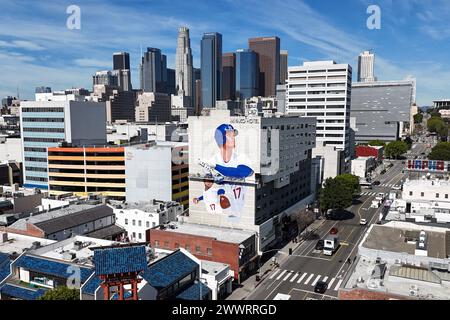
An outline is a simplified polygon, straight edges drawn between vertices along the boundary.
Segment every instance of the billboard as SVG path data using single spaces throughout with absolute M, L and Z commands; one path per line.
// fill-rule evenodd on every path
M 450 162 L 443 161 L 425 160 L 408 160 L 407 166 L 407 170 L 412 171 L 438 172 L 450 172 Z
M 218 110 L 207 117 L 189 117 L 189 166 L 190 182 L 189 186 L 190 198 L 190 222 L 237 228 L 254 227 L 256 174 L 260 174 L 260 157 L 261 150 L 260 143 L 261 125 L 259 117 L 250 118 L 238 117 L 231 117 L 224 112 Z

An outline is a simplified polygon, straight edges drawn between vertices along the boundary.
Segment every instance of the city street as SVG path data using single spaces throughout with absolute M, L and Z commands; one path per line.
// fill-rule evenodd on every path
M 280 263 L 280 267 L 273 270 L 263 281 L 246 299 L 271 300 L 279 293 L 290 295 L 292 300 L 320 299 L 318 300 L 337 299 L 338 291 L 344 278 L 355 258 L 357 253 L 357 247 L 369 225 L 378 221 L 382 206 L 378 209 L 370 208 L 372 201 L 379 192 L 387 193 L 395 186 L 400 186 L 402 180 L 406 179 L 406 174 L 402 173 L 404 166 L 403 161 L 393 161 L 394 166 L 387 170 L 386 174 L 379 177 L 380 185 L 374 186 L 372 190 L 363 189 L 355 204 L 347 210 L 351 213 L 347 220 L 335 221 L 326 220 L 316 232 L 318 236 L 316 240 L 308 240 L 303 243 L 294 251 L 292 256 L 288 256 L 284 261 Z M 314 250 L 318 239 L 324 239 L 328 236 L 330 229 L 334 227 L 338 229 L 341 245 L 336 253 L 332 257 L 325 256 L 319 251 Z M 318 281 L 328 282 L 328 290 L 323 294 L 314 293 L 314 287 Z M 361 219 L 367 219 L 367 225 L 362 227 L 359 223 Z M 416 150 L 422 152 L 422 146 L 418 146 Z

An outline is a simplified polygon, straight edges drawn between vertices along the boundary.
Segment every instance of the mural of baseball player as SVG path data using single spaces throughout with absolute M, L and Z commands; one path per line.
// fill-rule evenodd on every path
M 225 194 L 226 194 L 225 190 L 214 185 L 214 181 L 211 179 L 204 179 L 204 191 L 202 196 L 193 199 L 193 203 L 197 204 L 202 201 L 205 203 L 205 207 L 208 213 L 213 214 L 222 214 L 224 209 L 225 210 L 231 207 L 230 201 L 228 199 Z

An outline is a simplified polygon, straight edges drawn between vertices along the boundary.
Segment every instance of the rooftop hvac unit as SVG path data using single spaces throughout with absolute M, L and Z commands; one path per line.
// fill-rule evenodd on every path
M 82 249 L 82 242 L 80 241 L 75 241 L 74 244 L 74 250 L 78 251 Z
M 72 252 L 67 251 L 63 253 L 63 259 L 66 260 L 70 260 L 70 261 L 76 258 L 76 254 Z
M 34 250 L 35 250 L 41 247 L 41 243 L 38 241 L 36 241 L 32 243 L 31 249 Z

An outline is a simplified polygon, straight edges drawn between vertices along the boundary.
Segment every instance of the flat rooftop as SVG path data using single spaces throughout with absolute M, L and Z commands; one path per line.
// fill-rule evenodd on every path
M 96 247 L 111 246 L 119 243 L 117 242 L 94 238 L 80 236 L 77 236 L 61 241 L 48 244 L 40 248 L 31 251 L 30 253 L 47 258 L 91 266 L 93 266 L 92 260 L 94 253 L 90 248 Z M 80 248 L 75 248 L 75 243 L 77 242 L 81 243 Z M 68 253 L 75 254 L 72 259 Z
M 132 209 L 141 210 L 147 212 L 154 213 L 161 208 L 161 203 L 164 207 L 166 202 L 158 202 L 154 204 L 152 200 L 148 202 L 127 202 L 119 204 L 115 204 L 111 206 L 115 209 L 132 210 Z M 170 201 L 172 202 L 166 203 L 169 207 L 173 206 L 177 206 L 181 205 L 176 202 Z
M 418 239 L 421 230 L 425 231 L 427 236 L 427 256 L 432 258 L 447 259 L 446 231 L 449 229 L 436 227 L 421 226 L 410 223 L 400 222 L 391 222 L 385 225 L 373 225 L 362 244 L 362 246 L 369 249 L 387 251 L 415 255 L 416 251 L 417 245 L 412 239 Z
M 7 233 L 7 237 L 4 242 L 3 239 L 5 233 L 1 232 L 0 235 L 0 252 L 9 254 L 16 253 L 20 254 L 26 249 L 30 249 L 35 242 L 40 242 L 40 244 L 44 246 L 52 244 L 57 241 L 40 238 L 33 237 L 11 233 Z
M 406 180 L 404 184 L 404 187 L 412 187 L 431 188 L 450 188 L 450 181 L 446 180 L 432 179 L 434 180 L 421 179 L 418 179 L 414 180 Z
M 211 261 L 201 260 L 202 270 L 203 273 L 209 274 L 213 275 L 218 274 L 222 272 L 227 269 L 229 269 L 229 265 L 221 263 Z
M 223 228 L 197 224 L 183 223 L 175 223 L 173 222 L 169 224 L 175 226 L 175 228 L 166 227 L 165 231 L 170 232 L 187 234 L 197 236 L 201 235 L 201 236 L 213 238 L 220 241 L 239 244 L 243 242 L 255 234 L 255 232 L 237 229 Z

